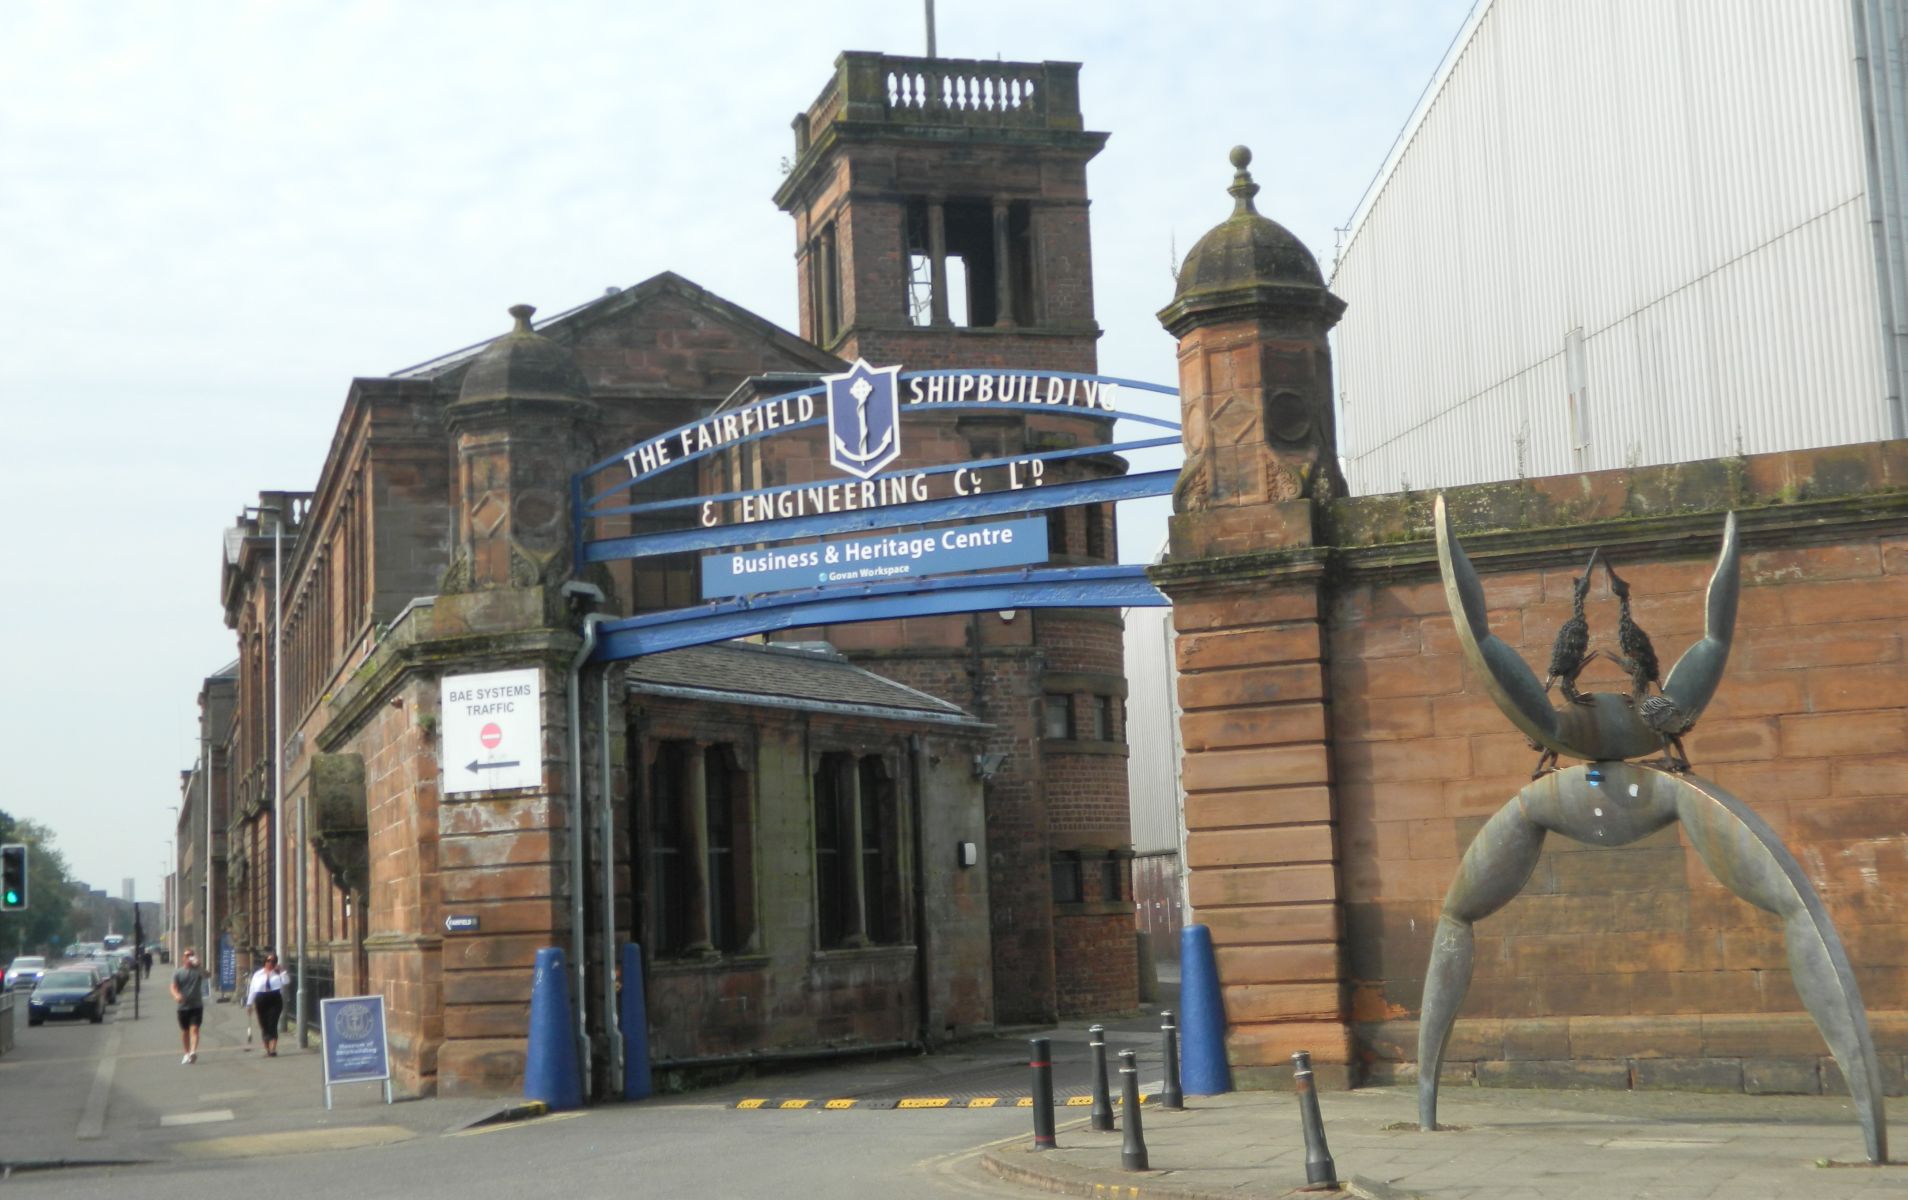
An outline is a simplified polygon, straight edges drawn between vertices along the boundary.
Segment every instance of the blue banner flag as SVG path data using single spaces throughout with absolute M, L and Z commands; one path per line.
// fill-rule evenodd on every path
M 899 531 L 873 538 L 710 554 L 702 558 L 702 594 L 705 599 L 812 587 L 947 574 L 1045 562 L 1048 557 L 1047 522 L 1043 516 L 990 524 L 968 525 L 929 530 Z

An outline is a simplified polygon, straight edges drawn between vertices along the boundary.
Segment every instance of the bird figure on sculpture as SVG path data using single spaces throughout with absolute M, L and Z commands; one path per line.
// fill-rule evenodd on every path
M 1584 606 L 1591 580 L 1601 552 L 1594 549 L 1583 574 L 1573 581 L 1573 615 L 1564 622 L 1554 639 L 1548 673 L 1544 686 L 1546 694 L 1556 685 L 1568 702 L 1589 705 L 1593 700 L 1577 691 L 1574 682 L 1592 657 L 1589 651 L 1589 628 Z M 1558 758 L 1557 751 L 1544 749 L 1532 774 L 1534 779 L 1555 767 Z
M 1648 691 L 1649 678 L 1642 664 L 1606 650 L 1600 652 L 1631 676 L 1632 681 L 1631 704 L 1642 721 L 1661 741 L 1664 752 L 1663 760 L 1653 764 L 1673 773 L 1687 773 L 1691 768 L 1680 738 L 1694 728 L 1695 720 L 1669 697 L 1659 691 L 1653 694 Z
M 1649 635 L 1634 621 L 1631 610 L 1629 585 L 1605 560 L 1604 569 L 1612 591 L 1619 601 L 1618 641 L 1621 658 L 1635 665 L 1626 672 L 1632 676 L 1634 704 L 1651 683 L 1660 687 L 1660 667 L 1657 655 Z
M 1629 585 L 1606 561 L 1604 568 L 1612 590 L 1620 602 L 1618 637 L 1620 653 L 1602 652 L 1630 677 L 1632 686 L 1629 700 L 1644 724 L 1662 740 L 1664 756 L 1660 764 L 1664 769 L 1677 773 L 1685 773 L 1691 768 L 1680 739 L 1693 727 L 1694 721 L 1669 697 L 1661 693 L 1660 665 L 1650 637 L 1634 620 L 1631 613 Z M 1660 690 L 1653 694 L 1649 691 L 1652 683 Z
M 1644 723 L 1663 740 L 1664 756 L 1661 765 L 1670 772 L 1681 774 L 1691 769 L 1680 738 L 1693 727 L 1694 721 L 1666 695 L 1659 692 L 1642 698 L 1637 710 Z
M 1548 674 L 1544 686 L 1547 694 L 1553 686 L 1560 686 L 1561 693 L 1567 701 L 1580 704 L 1592 703 L 1591 699 L 1576 690 L 1575 681 L 1592 656 L 1589 652 L 1589 629 L 1584 607 L 1590 583 L 1600 552 L 1594 549 L 1585 570 L 1573 583 L 1573 613 L 1558 631 L 1553 644 Z

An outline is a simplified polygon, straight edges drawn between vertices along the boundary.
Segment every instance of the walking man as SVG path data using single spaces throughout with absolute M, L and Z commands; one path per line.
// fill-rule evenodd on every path
M 170 991 L 178 1006 L 177 1016 L 184 1053 L 180 1065 L 189 1065 L 196 1061 L 202 1023 L 206 976 L 200 968 L 196 951 L 188 950 L 184 953 L 183 966 L 173 974 Z

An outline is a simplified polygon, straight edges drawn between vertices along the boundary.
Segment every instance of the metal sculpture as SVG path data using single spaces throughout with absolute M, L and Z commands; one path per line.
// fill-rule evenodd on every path
M 1443 904 L 1426 977 L 1419 1031 L 1418 1086 L 1421 1129 L 1435 1131 L 1439 1076 L 1448 1037 L 1473 975 L 1473 925 L 1519 895 L 1535 868 L 1546 833 L 1554 832 L 1587 844 L 1619 847 L 1676 822 L 1711 873 L 1740 897 L 1782 919 L 1789 966 L 1797 991 L 1849 1084 L 1870 1162 L 1887 1161 L 1881 1078 L 1865 1010 L 1845 951 L 1820 899 L 1792 855 L 1758 815 L 1714 782 L 1687 774 L 1679 742 L 1713 696 L 1727 661 L 1739 594 L 1737 529 L 1733 512 L 1725 521 L 1722 548 L 1706 594 L 1706 633 L 1677 661 L 1655 696 L 1642 694 L 1649 684 L 1631 643 L 1626 646 L 1633 685 L 1631 696 L 1599 692 L 1555 710 L 1543 686 L 1519 654 L 1489 631 L 1481 582 L 1454 536 L 1441 496 L 1436 505 L 1436 536 L 1444 586 L 1466 660 L 1505 715 L 1541 749 L 1589 761 L 1536 778 L 1490 819 L 1469 846 Z M 1679 770 L 1623 761 L 1661 749 L 1668 755 L 1674 741 Z M 1676 713 L 1668 723 L 1651 703 L 1658 699 Z

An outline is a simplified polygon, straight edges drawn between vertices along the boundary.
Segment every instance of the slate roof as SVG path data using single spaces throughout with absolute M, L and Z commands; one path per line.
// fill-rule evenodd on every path
M 959 707 L 856 666 L 824 643 L 805 643 L 801 647 L 730 641 L 643 656 L 626 663 L 626 681 L 630 692 L 677 695 L 698 694 L 692 698 L 748 704 L 752 702 L 820 709 L 838 709 L 843 706 L 884 712 L 869 714 L 938 722 L 979 723 Z
M 752 312 L 671 271 L 664 271 L 631 287 L 607 289 L 606 293 L 530 323 L 533 331 L 566 344 L 572 343 L 579 328 L 610 318 L 664 294 L 676 296 L 747 335 L 766 342 L 796 360 L 811 362 L 819 372 L 846 368 L 842 360 Z M 443 380 L 466 367 L 497 339 L 493 337 L 391 372 L 389 378 Z

